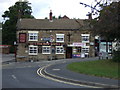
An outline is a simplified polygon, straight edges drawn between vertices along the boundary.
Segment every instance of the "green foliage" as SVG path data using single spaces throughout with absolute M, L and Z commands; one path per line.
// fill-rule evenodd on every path
M 32 9 L 31 8 L 28 4 L 28 2 L 16 2 L 15 5 L 14 5 L 10 7 L 9 6 L 9 10 L 4 12 L 5 13 L 1 16 L 5 19 L 7 20 L 5 22 L 2 26 L 3 30 L 2 31 L 2 44 L 13 45 L 13 42 L 16 41 L 16 26 L 18 19 L 23 18 L 35 18 L 30 14 L 32 13 Z
M 15 53 L 15 46 L 11 46 L 13 47 L 10 47 L 10 53 Z
M 119 62 L 120 64 L 120 50 L 116 51 L 113 52 L 113 57 L 112 61 L 117 62 Z
M 109 5 L 106 6 L 102 5 L 101 4 L 102 10 L 101 9 L 100 13 L 99 17 L 93 20 L 92 21 L 93 28 L 95 36 L 97 34 L 107 39 L 108 40 L 113 40 L 115 39 L 120 40 L 120 35 L 119 37 L 120 30 L 117 29 L 120 27 L 119 25 L 120 23 L 118 19 L 118 16 L 120 12 L 120 1 L 118 2 L 114 2 Z

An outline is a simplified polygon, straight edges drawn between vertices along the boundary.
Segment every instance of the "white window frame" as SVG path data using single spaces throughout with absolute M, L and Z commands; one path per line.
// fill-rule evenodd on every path
M 38 46 L 30 45 L 29 46 L 29 55 L 38 55 Z M 32 48 L 33 52 L 33 53 L 30 52 Z M 36 53 L 34 51 L 35 49 Z
M 56 34 L 56 42 L 64 42 L 64 38 L 64 34 Z M 61 37 L 63 40 L 60 41 L 57 39 Z
M 89 42 L 89 39 L 90 39 L 90 34 L 81 34 L 81 39 L 82 39 L 82 42 Z M 85 41 L 84 39 L 87 39 L 87 41 Z M 83 38 L 85 38 L 83 39 Z
M 64 54 L 64 47 L 62 46 L 56 46 L 56 54 Z M 62 50 L 59 48 L 62 48 L 63 52 L 59 52 L 61 53 L 57 52 L 57 50 Z
M 84 52 L 84 53 L 89 53 L 89 48 L 86 47 L 82 48 L 82 52 Z M 86 52 L 86 51 L 88 51 Z M 84 50 L 83 50 L 84 49 Z
M 42 54 L 51 54 L 51 46 L 42 46 Z M 49 50 L 49 52 L 44 52 L 45 47 L 48 51 Z M 47 49 L 48 47 L 49 49 Z
M 28 31 L 29 37 L 29 41 L 38 41 L 38 33 L 40 32 L 36 31 Z M 31 39 L 32 36 L 33 39 Z

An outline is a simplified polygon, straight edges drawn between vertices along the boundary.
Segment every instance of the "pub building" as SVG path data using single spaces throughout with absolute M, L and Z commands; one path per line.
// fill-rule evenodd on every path
M 36 60 L 51 60 L 56 59 L 75 58 L 80 58 L 84 55 L 86 57 L 91 57 L 95 56 L 94 43 L 94 38 L 91 32 L 89 25 L 88 19 L 84 20 L 80 19 L 72 19 L 66 18 L 56 19 L 52 19 L 52 11 L 50 11 L 50 19 L 20 19 L 17 24 L 17 58 L 16 56 L 17 61 L 21 61 Z

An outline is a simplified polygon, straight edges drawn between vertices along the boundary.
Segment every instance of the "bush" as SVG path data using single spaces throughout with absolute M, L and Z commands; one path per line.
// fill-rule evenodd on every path
M 120 50 L 118 51 L 114 51 L 113 54 L 113 59 L 111 59 L 115 62 L 120 62 Z
M 10 48 L 10 53 L 15 53 L 15 48 L 16 47 L 12 46 Z

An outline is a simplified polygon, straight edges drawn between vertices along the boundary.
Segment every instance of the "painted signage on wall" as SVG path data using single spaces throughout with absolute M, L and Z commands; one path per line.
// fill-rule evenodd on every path
M 53 45 L 57 46 L 61 46 L 61 43 L 47 43 L 41 42 L 39 43 L 29 43 L 29 45 L 46 45 L 44 46 L 48 45 L 52 45 L 55 46 Z
M 52 34 L 50 37 L 42 37 L 41 39 L 42 41 L 46 41 L 53 42 L 54 40 L 54 38 Z
M 51 38 L 49 37 L 42 37 L 41 40 L 44 41 L 50 41 Z
M 19 43 L 25 43 L 26 41 L 26 33 L 19 33 Z
M 74 42 L 73 45 L 74 46 L 82 46 L 80 47 L 85 46 L 85 43 Z

